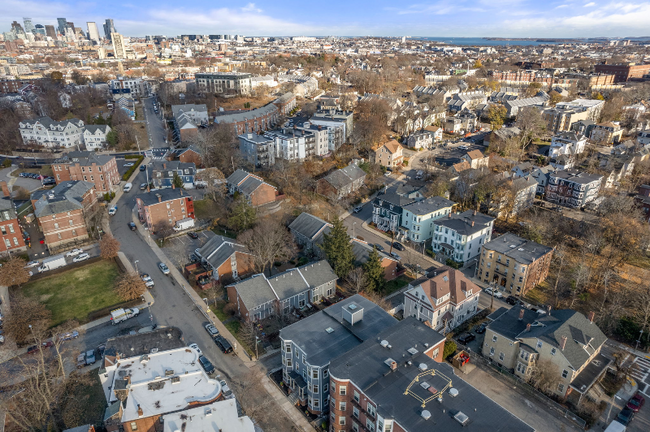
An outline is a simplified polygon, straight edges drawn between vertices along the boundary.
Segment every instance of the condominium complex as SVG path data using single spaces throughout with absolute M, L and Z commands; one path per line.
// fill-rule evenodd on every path
M 97 26 L 95 22 L 87 22 L 88 34 L 88 38 L 93 41 L 98 42 L 100 42 L 100 38 L 99 33 Z
M 446 217 L 438 219 L 433 222 L 435 227 L 432 242 L 433 253 L 440 254 L 457 262 L 466 262 L 479 255 L 482 245 L 490 241 L 492 233 L 494 218 L 471 210 L 468 210 L 462 213 L 451 213 Z
M 124 38 L 121 34 L 117 33 L 111 33 L 111 37 L 113 48 L 115 58 L 122 59 L 126 59 L 126 48 Z
M 546 186 L 545 199 L 550 202 L 562 205 L 568 207 L 579 208 L 596 199 L 599 193 L 603 176 L 570 169 L 551 173 L 549 175 L 548 185 Z
M 226 72 L 228 73 L 199 73 L 195 74 L 195 78 L 197 86 L 200 91 L 218 94 L 249 95 L 252 88 L 251 81 L 252 75 L 248 73 Z

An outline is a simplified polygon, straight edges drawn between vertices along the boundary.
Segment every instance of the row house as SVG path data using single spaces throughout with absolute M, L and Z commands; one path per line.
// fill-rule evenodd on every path
M 149 96 L 151 92 L 151 84 L 147 81 L 141 78 L 131 78 L 122 76 L 118 76 L 116 79 L 109 81 L 110 90 L 114 93 L 128 91 L 133 96 L 137 98 L 144 98 Z
M 239 149 L 242 156 L 246 161 L 258 167 L 263 167 L 267 168 L 275 165 L 275 139 L 272 137 L 264 134 L 252 133 L 238 135 L 239 145 Z
M 229 301 L 242 319 L 249 321 L 259 321 L 280 314 L 288 314 L 297 309 L 301 309 L 312 303 L 317 303 L 322 299 L 332 297 L 336 291 L 336 282 L 338 278 L 326 260 L 322 260 L 289 270 L 270 277 L 262 273 L 226 286 Z
M 70 152 L 61 158 L 55 160 L 52 164 L 53 175 L 57 184 L 69 181 L 84 181 L 94 183 L 96 191 L 102 194 L 113 190 L 120 184 L 121 178 L 118 169 L 115 157 L 110 155 L 101 155 L 87 151 L 83 152 Z
M 550 173 L 548 183 L 545 194 L 545 199 L 550 202 L 568 207 L 576 208 L 580 208 L 597 198 L 601 187 L 603 176 L 574 170 L 565 170 Z
M 149 180 L 155 188 L 162 189 L 174 187 L 174 177 L 180 178 L 183 188 L 188 189 L 194 188 L 195 177 L 196 173 L 196 165 L 192 162 L 187 163 L 179 161 L 153 161 L 145 168 L 148 170 Z
M 329 233 L 332 227 L 331 224 L 309 213 L 303 212 L 288 225 L 289 230 L 293 236 L 296 243 L 302 247 L 306 252 L 310 253 L 323 258 L 323 253 L 320 247 L 323 242 L 323 236 Z
M 198 137 L 198 128 L 207 126 L 209 123 L 209 117 L 207 107 L 205 104 L 187 104 L 183 105 L 173 105 L 171 106 L 174 123 L 174 131 L 176 139 L 180 142 L 186 142 L 194 140 Z
M 341 143 L 345 142 L 345 140 L 351 136 L 353 129 L 353 111 L 318 110 L 309 120 L 311 124 L 319 125 L 327 128 L 331 127 L 335 128 L 342 127 L 343 135 L 343 141 L 334 143 L 338 145 L 330 150 L 336 150 Z
M 148 192 L 136 196 L 136 202 L 139 220 L 146 228 L 154 233 L 158 231 L 168 229 L 174 226 L 176 222 L 190 218 L 195 219 L 193 198 L 181 188 L 171 188 Z
M 48 147 L 62 147 L 69 148 L 83 145 L 83 136 L 85 125 L 83 121 L 78 119 L 73 119 L 61 121 L 55 121 L 48 117 L 41 117 L 31 120 L 24 120 L 19 123 L 19 129 L 24 145 L 30 145 L 30 144 Z
M 509 294 L 524 297 L 528 291 L 544 281 L 547 277 L 554 249 L 529 240 L 524 239 L 512 233 L 507 233 L 481 246 L 482 247 L 479 264 L 476 269 L 476 277 L 486 283 L 495 285 Z
M 450 213 L 446 217 L 435 220 L 434 223 L 435 228 L 432 239 L 432 249 L 435 254 L 440 254 L 449 258 L 457 262 L 466 262 L 479 255 L 481 246 L 491 240 L 494 218 L 471 210 L 468 210 L 462 213 Z
M 277 106 L 272 103 L 265 105 L 265 106 L 247 111 L 243 111 L 218 115 L 214 118 L 214 123 L 218 125 L 222 124 L 230 126 L 236 135 L 252 133 L 258 133 L 272 129 L 279 123 L 280 115 Z
M 201 247 L 195 250 L 195 254 L 205 266 L 212 270 L 212 278 L 218 281 L 225 280 L 238 279 L 252 274 L 255 268 L 254 257 L 245 246 L 237 243 L 231 239 L 220 236 L 214 236 Z
M 83 133 L 83 141 L 87 150 L 94 151 L 104 149 L 108 143 L 107 139 L 107 135 L 112 131 L 111 127 L 107 125 L 85 125 Z
M 440 333 L 444 334 L 474 316 L 478 310 L 478 302 L 481 289 L 467 278 L 461 271 L 444 266 L 429 273 L 424 277 L 411 282 L 404 294 L 404 317 L 413 317 L 423 322 Z
M 16 211 L 12 201 L 6 197 L 0 200 L 0 252 L 8 253 L 11 252 L 21 252 L 26 250 L 26 247 L 21 227 L 19 223 Z M 3 189 L 6 188 L 6 184 L 3 184 Z M 8 193 L 8 188 L 6 192 Z
M 230 195 L 238 194 L 244 197 L 249 204 L 254 207 L 265 205 L 275 201 L 277 194 L 277 189 L 264 181 L 259 177 L 240 169 L 238 169 L 226 179 L 226 186 Z

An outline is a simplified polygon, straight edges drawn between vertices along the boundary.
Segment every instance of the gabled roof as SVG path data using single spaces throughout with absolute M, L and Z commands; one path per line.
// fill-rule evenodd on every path
M 542 257 L 554 249 L 523 238 L 511 233 L 506 233 L 483 245 L 483 249 L 491 250 L 504 255 L 513 259 L 518 263 L 523 264 L 530 264 Z
M 189 194 L 183 192 L 183 188 L 165 188 L 136 195 L 136 198 L 142 200 L 143 204 L 146 206 L 157 204 L 159 203 L 159 198 L 162 203 L 173 200 L 181 198 L 192 198 Z
M 441 209 L 453 207 L 456 203 L 445 198 L 440 196 L 434 196 L 420 201 L 416 201 L 412 203 L 406 205 L 402 208 L 416 215 L 425 215 L 441 210 Z
M 436 305 L 436 300 L 443 298 L 445 295 L 450 294 L 450 301 L 455 304 L 463 302 L 467 297 L 467 293 L 470 289 L 474 295 L 482 290 L 467 278 L 463 273 L 447 266 L 443 266 L 431 272 L 424 277 L 411 282 L 409 291 L 416 287 L 420 286 L 427 296 L 432 305 Z
M 246 247 L 235 242 L 231 239 L 221 236 L 214 236 L 200 248 L 197 249 L 198 255 L 210 264 L 213 268 L 217 269 L 237 252 L 248 254 L 251 254 Z
M 373 249 L 374 246 L 367 243 L 363 241 L 356 239 L 351 239 L 352 251 L 355 257 L 355 262 L 357 265 L 361 265 L 368 261 L 369 255 Z M 381 261 L 387 260 L 396 261 L 396 260 L 385 253 L 381 251 L 377 250 Z
M 467 155 L 471 160 L 475 160 L 482 159 L 485 157 L 483 154 L 480 150 L 472 150 L 468 152 L 467 151 Z
M 380 150 L 384 146 L 391 154 L 395 154 L 396 153 L 401 149 L 401 145 L 395 140 L 392 140 L 386 143 L 379 147 Z
M 468 236 L 484 229 L 494 220 L 494 218 L 471 210 L 468 210 L 462 213 L 449 214 L 448 216 L 434 221 L 433 223 L 450 229 L 462 235 Z
M 323 233 L 328 233 L 332 225 L 321 219 L 315 216 L 305 212 L 303 212 L 289 225 L 289 229 L 293 232 L 296 232 L 313 241 L 314 241 L 318 238 L 322 238 Z

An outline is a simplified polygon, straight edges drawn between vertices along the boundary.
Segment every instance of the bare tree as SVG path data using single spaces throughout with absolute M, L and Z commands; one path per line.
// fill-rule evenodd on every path
M 345 280 L 347 288 L 354 294 L 366 291 L 368 284 L 368 279 L 364 271 L 361 267 L 356 267 L 346 276 Z
M 30 331 L 32 330 L 38 333 L 44 332 L 50 325 L 52 314 L 42 303 L 35 299 L 19 295 L 12 301 L 10 313 L 7 316 L 5 327 L 7 334 L 12 336 L 17 344 L 23 344 L 27 342 L 31 336 Z
M 518 112 L 516 123 L 517 127 L 521 130 L 520 141 L 521 149 L 524 150 L 536 139 L 542 135 L 546 129 L 546 123 L 541 114 L 541 111 L 536 107 L 525 107 Z
M 558 371 L 556 366 L 549 360 L 538 360 L 532 367 L 529 379 L 528 378 L 529 383 L 544 393 L 551 391 L 555 386 L 557 382 Z
M 25 267 L 25 262 L 23 259 L 16 257 L 12 257 L 0 267 L 0 285 L 9 286 L 21 285 L 25 283 L 30 279 L 29 272 Z
M 160 240 L 164 243 L 165 240 L 173 233 L 173 229 L 170 223 L 166 220 L 161 220 L 155 224 L 154 224 L 153 228 L 153 232 L 158 238 Z
M 245 245 L 252 254 L 258 272 L 262 272 L 271 267 L 274 262 L 291 258 L 296 250 L 295 244 L 292 237 L 286 228 L 277 220 L 266 219 L 260 222 L 252 229 L 246 231 L 238 237 L 238 241 Z
M 100 255 L 103 259 L 108 260 L 112 259 L 118 256 L 118 253 L 120 249 L 120 242 L 116 239 L 110 234 L 105 234 L 100 242 Z
M 393 308 L 389 301 L 376 292 L 372 291 L 366 291 L 362 293 L 362 295 L 389 313 Z
M 140 277 L 140 276 L 134 273 L 126 273 L 116 283 L 114 287 L 115 292 L 125 301 L 137 299 L 147 290 L 144 281 Z

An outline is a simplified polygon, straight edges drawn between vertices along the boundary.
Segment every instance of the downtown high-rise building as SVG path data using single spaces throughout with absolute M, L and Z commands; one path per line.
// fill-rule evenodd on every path
M 103 25 L 105 36 L 107 39 L 111 39 L 112 32 L 113 33 L 117 33 L 116 29 L 115 28 L 113 19 L 106 19 L 104 25 Z
M 67 26 L 67 19 L 65 18 L 57 18 L 58 28 L 57 27 L 58 32 L 62 35 L 65 35 Z
M 33 33 L 35 28 L 32 22 L 32 19 L 27 17 L 25 17 L 23 18 L 24 22 L 24 29 L 26 33 Z
M 124 41 L 124 39 L 122 35 L 118 33 L 112 33 L 111 36 L 115 58 L 120 59 L 126 58 L 126 47 Z
M 87 22 L 88 33 L 88 37 L 90 41 L 100 42 L 100 38 L 97 26 L 95 22 Z
M 56 40 L 57 38 L 57 33 L 55 27 L 52 25 L 45 25 L 45 34 L 49 37 Z
M 35 34 L 46 35 L 46 27 L 41 24 L 36 24 L 34 29 L 33 32 Z M 53 26 L 49 26 L 53 29 L 55 28 Z

